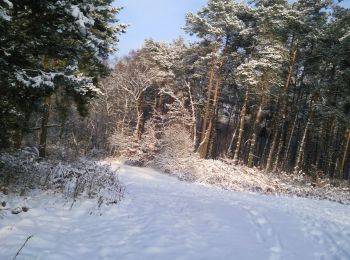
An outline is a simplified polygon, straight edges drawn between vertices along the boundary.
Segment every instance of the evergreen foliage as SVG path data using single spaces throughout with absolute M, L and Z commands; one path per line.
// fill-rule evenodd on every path
M 1 132 L 0 143 L 2 147 L 10 145 L 20 138 L 20 132 L 26 128 L 25 124 L 34 110 L 48 110 L 42 103 L 60 88 L 64 88 L 64 94 L 73 98 L 82 114 L 86 113 L 84 106 L 89 98 L 96 96 L 100 93 L 97 84 L 99 78 L 108 72 L 107 59 L 109 54 L 113 52 L 118 39 L 118 34 L 124 32 L 126 26 L 119 23 L 115 16 L 121 9 L 111 7 L 112 0 L 94 0 L 84 1 L 80 0 L 68 1 L 64 0 L 54 1 L 7 0 L 1 2 L 0 28 L 1 32 L 0 41 L 0 72 L 1 98 L 0 102 L 1 112 L 0 118 L 3 125 Z

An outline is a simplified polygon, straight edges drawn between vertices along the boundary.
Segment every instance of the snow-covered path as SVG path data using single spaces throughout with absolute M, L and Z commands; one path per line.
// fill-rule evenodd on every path
M 142 169 L 122 166 L 119 172 L 120 178 L 127 188 L 126 197 L 119 205 L 110 207 L 101 214 L 88 214 L 94 206 L 91 201 L 83 201 L 75 205 L 72 210 L 67 209 L 70 205 L 63 205 L 60 199 L 49 196 L 35 195 L 28 199 L 29 212 L 16 215 L 5 214 L 0 220 L 0 259 L 12 259 L 27 237 L 33 235 L 16 259 L 153 259 L 271 259 L 350 259 L 350 207 L 326 201 L 319 201 L 297 198 L 271 197 L 253 194 L 247 194 L 232 192 L 190 183 L 181 182 L 174 178 L 161 174 L 149 169 Z M 1 198 L 15 203 L 17 198 Z

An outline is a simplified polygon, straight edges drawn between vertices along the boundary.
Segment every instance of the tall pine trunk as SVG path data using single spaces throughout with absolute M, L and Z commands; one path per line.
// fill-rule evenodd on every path
M 263 107 L 265 100 L 265 93 L 263 93 L 262 96 L 259 107 L 257 112 L 256 117 L 253 128 L 253 132 L 251 140 L 251 142 L 249 150 L 248 163 L 248 167 L 253 167 L 254 165 L 254 156 L 256 145 L 259 128 L 259 124 L 260 124 L 263 112 Z
M 202 124 L 201 136 L 200 140 L 202 143 L 206 135 L 206 131 L 208 123 L 210 110 L 211 100 L 211 95 L 215 73 L 215 55 L 217 50 L 217 46 L 215 46 L 212 53 L 212 57 L 209 75 L 209 80 L 207 96 L 207 100 L 205 108 L 204 113 Z
M 279 137 L 279 130 L 278 132 L 277 130 L 273 132 L 272 144 L 271 144 L 267 160 L 265 169 L 267 170 L 265 171 L 270 171 L 272 167 L 273 160 L 273 156 L 275 151 L 276 146 L 278 137 Z
M 297 115 L 296 113 L 295 118 L 293 124 L 288 140 L 287 147 L 286 147 L 283 159 L 283 163 L 282 168 L 285 168 L 288 161 L 288 158 L 291 145 L 295 130 L 298 118 L 299 113 L 297 111 Z
M 287 118 L 287 109 L 288 97 L 287 97 L 289 89 L 291 79 L 293 74 L 294 68 L 296 62 L 298 47 L 297 43 L 295 43 L 294 35 L 293 37 L 291 45 L 290 57 L 287 76 L 282 95 L 281 100 L 281 105 L 279 109 L 280 112 L 277 115 L 279 119 L 278 120 L 276 131 L 274 132 L 272 144 L 270 148 L 269 155 L 267 161 L 266 170 L 269 171 L 274 166 L 275 170 L 278 163 L 279 158 L 279 154 L 281 153 L 283 147 L 283 143 L 284 137 L 283 133 L 285 129 Z M 278 144 L 278 149 L 276 154 L 275 151 Z M 275 154 L 276 156 L 275 160 L 272 159 Z M 278 142 L 278 138 L 281 140 Z
M 216 80 L 214 97 L 212 109 L 212 112 L 210 116 L 210 119 L 208 127 L 205 131 L 204 139 L 201 142 L 199 146 L 198 151 L 200 158 L 205 158 L 207 157 L 209 144 L 210 143 L 213 130 L 213 125 L 215 125 L 215 119 L 217 115 L 217 107 L 219 95 L 220 86 L 222 75 L 222 67 L 224 63 L 224 57 L 223 57 L 220 63 L 218 70 L 218 76 Z
M 261 94 L 259 107 L 257 112 L 255 120 L 253 124 L 253 130 L 249 149 L 248 158 L 248 167 L 253 167 L 254 165 L 254 156 L 256 145 L 259 128 L 259 124 L 260 124 L 263 112 L 263 107 L 265 103 L 266 94 L 265 91 L 266 75 L 263 75 L 261 81 Z
M 245 119 L 247 112 L 247 106 L 249 99 L 249 89 L 247 88 L 243 105 L 241 110 L 240 119 L 239 132 L 235 150 L 233 161 L 234 161 L 234 164 L 238 164 L 239 158 L 239 154 L 243 137 L 245 125 Z
M 319 134 L 318 149 L 316 157 L 316 168 L 318 169 L 322 169 L 323 165 L 322 164 L 322 158 L 324 157 L 325 143 L 325 133 L 326 123 L 324 122 L 322 122 L 320 132 Z
M 334 144 L 336 143 L 338 127 L 338 123 L 336 119 L 334 119 L 331 125 L 330 132 L 328 140 L 329 140 L 327 149 L 328 151 L 326 163 L 326 170 L 327 174 L 331 177 L 333 177 L 334 171 L 334 152 L 335 154 Z

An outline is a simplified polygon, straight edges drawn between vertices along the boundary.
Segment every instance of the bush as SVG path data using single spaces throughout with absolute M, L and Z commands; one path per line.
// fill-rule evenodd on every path
M 115 172 L 107 165 L 100 165 L 95 162 L 82 159 L 76 162 L 71 163 L 42 160 L 38 158 L 36 152 L 30 149 L 25 149 L 12 154 L 4 153 L 0 154 L 0 192 L 6 193 L 9 192 L 18 192 L 24 195 L 28 190 L 37 189 L 50 190 L 56 192 L 62 193 L 66 198 L 70 198 L 74 200 L 79 197 L 84 197 L 97 199 L 98 205 L 116 203 L 122 199 L 124 192 L 124 188 L 120 182 Z

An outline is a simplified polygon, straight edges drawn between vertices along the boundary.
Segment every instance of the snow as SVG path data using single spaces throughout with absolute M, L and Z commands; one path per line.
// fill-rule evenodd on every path
M 91 26 L 95 25 L 94 24 L 94 20 L 90 17 L 85 16 L 83 12 L 80 10 L 79 6 L 75 5 L 71 5 L 69 10 L 72 17 L 73 16 L 76 20 L 76 22 L 75 22 L 78 27 L 81 34 L 86 35 L 86 25 Z
M 348 38 L 349 36 L 350 38 L 350 32 L 347 32 L 344 36 L 339 39 L 340 43 L 341 42 Z
M 13 8 L 13 3 L 11 1 L 7 0 L 1 0 L 5 3 L 5 5 L 6 3 L 9 8 Z
M 122 165 L 118 171 L 119 177 L 126 187 L 126 198 L 119 204 L 97 210 L 94 201 L 80 199 L 70 211 L 70 203 L 64 202 L 58 195 L 54 196 L 43 192 L 34 191 L 26 198 L 10 195 L 1 195 L 0 199 L 8 202 L 7 208 L 23 205 L 30 207 L 29 212 L 13 215 L 7 211 L 0 211 L 0 259 L 12 259 L 28 237 L 32 235 L 16 259 L 172 259 L 350 259 L 350 207 L 333 202 L 296 198 L 277 197 L 220 190 L 216 188 L 193 183 L 182 182 L 174 178 L 146 168 L 135 168 Z M 116 169 L 119 164 L 112 164 Z
M 7 15 L 5 11 L 0 9 L 0 21 L 2 19 L 6 21 L 11 21 L 11 17 L 8 15 Z

